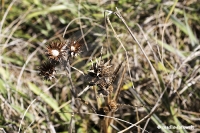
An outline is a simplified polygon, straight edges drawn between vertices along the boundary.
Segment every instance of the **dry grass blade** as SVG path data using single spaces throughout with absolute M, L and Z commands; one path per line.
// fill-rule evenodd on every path
M 69 125 L 70 125 L 68 131 L 69 133 L 73 133 L 74 126 L 75 122 L 74 117 L 74 113 L 71 114 L 71 119 Z
M 151 67 L 152 72 L 156 79 L 157 80 L 158 84 L 160 84 L 157 73 L 156 73 L 155 69 L 150 61 L 148 57 L 144 51 L 142 47 L 139 42 L 130 29 L 126 23 L 126 22 L 122 16 L 121 15 L 117 8 L 116 7 L 117 10 L 118 11 L 114 13 L 120 18 L 118 19 L 121 19 L 124 24 L 129 32 L 133 38 L 137 43 L 141 50 L 148 62 Z
M 121 90 L 122 81 L 123 81 L 126 70 L 126 67 L 124 67 L 120 80 L 119 80 L 117 88 L 113 99 L 115 101 L 117 101 Z M 122 62 L 119 67 L 118 69 L 120 69 L 121 66 L 123 62 Z

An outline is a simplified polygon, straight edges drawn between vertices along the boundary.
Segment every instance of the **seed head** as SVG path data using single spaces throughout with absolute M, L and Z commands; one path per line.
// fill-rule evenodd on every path
M 53 80 L 51 79 L 55 78 L 55 74 L 56 70 L 55 72 L 55 66 L 50 62 L 44 62 L 39 68 L 39 72 L 40 70 L 39 75 L 44 76 L 42 77 L 46 80 Z
M 101 61 L 96 60 L 96 63 L 93 64 L 92 62 L 92 66 L 89 71 L 88 69 L 89 72 L 89 75 L 93 77 L 107 77 L 112 76 L 110 74 L 112 73 L 111 69 L 112 65 L 110 65 L 110 60 L 104 64 L 104 63 L 105 62 Z
M 57 41 L 53 41 L 48 44 L 47 43 L 47 47 L 46 45 L 47 49 L 45 53 L 47 54 L 48 58 L 53 60 L 56 61 L 60 61 L 58 62 L 62 61 L 62 60 L 66 54 L 65 45 L 66 43 L 64 41 L 56 40 Z
M 69 56 L 72 57 L 72 58 L 77 56 L 81 51 L 80 52 L 81 48 L 81 44 L 79 40 L 77 41 L 73 40 L 71 41 L 70 42 L 68 46 L 67 46 L 69 50 Z

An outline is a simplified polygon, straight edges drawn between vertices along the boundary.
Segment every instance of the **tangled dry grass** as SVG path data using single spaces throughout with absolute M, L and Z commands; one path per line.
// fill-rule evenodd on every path
M 0 105 L 0 131 L 8 133 L 23 132 L 49 132 L 53 133 L 57 132 L 70 133 L 75 132 L 79 133 L 88 132 L 100 133 L 149 132 L 163 132 L 168 133 L 175 132 L 179 132 L 183 133 L 190 132 L 196 133 L 200 131 L 200 104 L 199 63 L 200 49 L 199 45 L 200 17 L 199 18 L 200 5 L 198 1 L 192 0 L 187 0 L 180 2 L 176 1 L 131 1 L 127 0 L 111 1 L 67 1 L 63 0 L 55 1 L 18 1 L 1 1 L 0 46 Z

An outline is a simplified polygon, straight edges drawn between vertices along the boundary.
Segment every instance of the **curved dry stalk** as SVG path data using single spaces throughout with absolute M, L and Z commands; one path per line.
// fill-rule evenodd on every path
M 9 5 L 5 13 L 4 14 L 0 24 L 0 34 L 1 34 L 4 22 L 9 12 L 9 10 L 10 12 L 13 5 L 17 0 L 13 0 Z
M 37 99 L 36 98 L 32 101 L 31 102 L 25 111 L 21 120 L 19 127 L 18 133 L 20 133 L 22 123 L 24 119 L 27 112 L 31 106 Z
M 145 124 L 144 128 L 145 129 L 141 132 L 144 133 L 145 130 L 150 120 L 150 118 L 148 118 Z
M 132 32 L 131 30 L 126 23 L 124 19 L 121 15 L 118 9 L 116 7 L 117 12 L 114 12 L 114 14 L 116 14 L 119 19 L 121 19 L 124 24 L 129 32 L 133 38 L 137 43 L 140 49 L 144 55 L 148 62 L 151 68 L 152 72 L 158 83 L 158 85 L 160 85 L 160 81 L 159 81 L 157 73 L 155 69 L 147 56 L 143 49 L 141 45 L 135 36 Z
M 136 24 L 139 28 L 141 31 L 143 35 L 145 40 L 146 40 L 147 43 L 150 48 L 150 49 L 152 52 L 154 56 L 154 58 L 158 59 L 155 61 L 159 60 L 154 51 L 150 43 L 147 38 L 147 37 L 142 28 L 137 22 Z
M 88 46 L 84 36 L 83 29 L 82 28 L 81 19 L 80 19 L 79 20 L 79 24 L 82 36 L 83 40 L 87 50 L 88 52 Z M 80 7 L 81 0 L 79 0 L 78 9 L 78 17 L 80 18 L 80 12 L 81 6 Z
M 26 66 L 28 63 L 37 52 L 40 48 L 39 46 L 28 58 L 22 68 L 18 77 L 17 84 L 16 90 L 17 89 L 18 91 L 20 84 L 21 78 Z
M 122 74 L 122 75 L 118 84 L 117 89 L 114 96 L 113 100 L 117 102 L 121 89 L 122 81 L 123 81 L 126 69 L 126 67 L 124 67 Z M 120 66 L 121 66 L 123 62 L 119 65 Z
M 126 61 L 128 69 L 128 71 L 132 84 L 132 88 L 134 88 L 130 91 L 133 91 L 134 95 L 136 98 L 137 99 L 144 105 L 145 105 L 145 103 L 141 98 L 139 94 L 135 91 L 135 88 L 133 82 L 133 78 L 132 78 L 129 64 L 129 60 L 128 53 L 126 49 L 121 41 L 118 36 L 109 19 L 109 17 L 107 17 L 107 21 L 109 25 L 110 25 L 112 30 L 114 34 L 116 39 L 118 40 L 125 52 L 126 56 Z M 110 10 L 109 14 L 113 13 L 115 12 L 111 12 Z
M 63 39 L 65 35 L 67 30 L 72 23 L 77 20 L 83 19 L 94 20 L 92 18 L 84 17 L 78 17 L 80 18 L 76 18 L 69 22 L 65 29 L 63 35 Z

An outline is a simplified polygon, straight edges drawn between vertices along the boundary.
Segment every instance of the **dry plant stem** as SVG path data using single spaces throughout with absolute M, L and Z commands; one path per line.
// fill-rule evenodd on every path
M 200 80 L 200 75 L 198 76 L 192 81 L 188 83 L 187 84 L 184 88 L 179 91 L 178 94 L 180 95 L 184 92 L 191 86 L 195 84 L 196 84 L 196 81 L 197 83 L 199 78 Z
M 37 99 L 34 99 L 33 102 L 32 100 L 30 104 L 24 113 L 21 121 L 19 127 L 18 133 L 20 133 L 21 125 L 22 125 L 22 121 L 23 121 L 25 116 L 27 112 L 31 106 Z
M 122 119 L 116 118 L 117 117 L 112 117 L 104 115 L 91 113 L 85 112 L 81 112 L 82 114 L 86 114 L 90 115 L 93 114 L 99 116 L 110 118 L 123 122 L 131 125 L 134 123 L 131 123 Z M 80 114 L 80 112 L 64 112 L 66 113 L 75 113 Z M 60 112 L 60 113 L 64 113 L 62 112 Z M 58 112 L 58 113 L 59 113 L 59 112 Z
M 73 22 L 77 20 L 83 19 L 94 20 L 92 18 L 84 17 L 80 17 L 76 18 L 69 22 L 65 29 L 63 35 L 63 39 L 65 35 L 68 28 Z
M 197 51 L 193 53 L 186 58 L 177 70 L 177 73 L 180 69 L 180 68 L 188 62 L 199 56 L 200 56 L 200 51 Z
M 101 121 L 103 125 L 103 132 L 101 133 L 108 133 L 108 130 L 107 130 L 109 126 L 108 122 L 109 118 L 105 118 Z M 107 116 L 109 116 L 108 114 Z
M 28 11 L 24 14 L 21 16 L 20 15 L 20 19 L 18 23 L 13 27 L 12 26 L 12 30 L 10 34 L 9 35 L 9 36 L 6 41 L 4 46 L 7 45 L 15 31 L 16 31 L 19 25 L 24 21 L 26 16 L 30 13 L 33 8 L 33 6 L 32 6 L 30 7 L 29 7 Z M 3 51 L 4 49 L 6 47 L 3 47 Z
M 111 44 L 109 38 L 108 39 L 109 34 L 108 27 L 106 20 L 108 16 L 107 16 L 106 12 L 110 12 L 107 10 L 105 10 L 104 13 L 104 20 L 106 31 L 106 38 L 108 46 L 109 51 L 113 54 L 113 53 L 110 47 Z
M 100 116 L 113 119 L 117 121 L 120 121 L 128 124 L 133 125 L 133 124 L 129 122 L 122 119 L 120 119 L 118 118 L 105 115 L 98 114 L 94 113 L 96 114 L 93 113 L 83 112 L 80 112 L 83 114 L 93 115 L 91 114 L 95 115 Z M 72 113 L 70 114 L 75 113 L 79 114 L 81 113 L 79 112 L 64 112 L 65 113 Z M 144 130 L 147 132 L 149 131 Z M 64 113 L 62 112 L 60 112 L 60 113 Z M 136 125 L 135 125 L 136 127 L 138 126 Z M 142 129 L 142 128 L 141 127 L 141 129 Z M 58 112 L 58 113 L 59 113 L 59 112 Z
M 85 89 L 82 89 L 84 90 L 80 92 L 77 96 L 79 97 L 85 92 L 89 89 L 91 88 L 88 86 L 87 85 Z
M 73 133 L 74 126 L 75 122 L 74 119 L 74 113 L 72 113 L 71 116 L 71 118 L 68 131 L 69 133 Z
M 71 102 L 72 100 L 71 105 L 72 109 L 74 104 L 75 106 L 75 99 L 77 96 L 76 91 L 71 78 L 71 67 L 69 61 L 70 60 L 66 60 L 68 61 L 63 64 L 67 66 L 64 66 L 67 72 L 68 78 L 70 82 L 71 87 L 70 92 L 71 90 L 72 99 Z M 70 121 L 69 132 L 70 133 L 72 133 L 73 130 L 75 130 L 75 121 L 73 117 L 74 116 L 73 113 Z
M 155 59 L 156 59 L 156 62 L 159 60 L 154 51 L 151 45 L 146 36 L 146 35 L 143 30 L 141 26 L 137 23 L 136 24 L 139 28 L 141 31 L 145 39 L 153 54 Z
M 123 82 L 125 71 L 126 71 L 126 67 L 124 67 L 122 75 L 119 82 L 118 81 L 118 86 L 113 99 L 112 98 L 110 94 L 107 98 L 107 102 L 106 105 L 108 105 L 111 100 L 111 99 L 117 103 L 118 98 L 121 90 L 122 80 Z M 108 130 L 108 128 L 111 122 L 112 124 L 113 120 L 114 119 L 108 118 L 104 118 L 105 124 L 104 122 L 105 125 L 103 126 L 107 129 L 104 130 Z M 107 114 L 112 117 L 114 114 L 114 112 L 110 112 L 110 113 Z M 123 62 L 119 65 L 121 66 Z M 116 69 L 118 69 L 117 67 Z
M 197 51 L 193 53 L 183 61 L 183 62 L 175 72 L 175 73 L 179 72 L 182 67 L 188 62 L 199 56 L 200 56 L 200 51 Z M 187 88 L 188 85 L 186 86 L 181 90 L 179 91 L 181 92 L 178 92 L 180 96 L 186 89 L 187 91 L 188 86 Z M 192 83 L 191 81 L 192 85 L 194 82 Z M 190 84 L 189 85 L 190 87 Z
M 127 128 L 127 126 L 126 126 L 121 122 L 117 120 L 115 120 L 116 122 L 117 123 L 123 127 L 123 128 Z
M 2 20 L 0 22 L 0 34 L 2 34 L 2 30 L 4 22 L 8 14 L 16 0 L 13 0 L 9 5 L 6 11 L 3 16 Z M 4 54 L 3 53 L 4 48 L 6 44 L 5 43 L 3 47 L 0 51 L 0 55 Z M 2 63 L 2 58 L 0 58 L 0 66 Z M 0 40 L 0 43 L 2 43 L 2 40 Z
M 187 114 L 194 115 L 198 115 L 196 116 L 200 117 L 200 113 L 190 111 L 184 110 L 180 110 L 180 111 L 185 113 Z
M 148 58 L 141 45 L 130 29 L 126 23 L 124 19 L 121 15 L 117 8 L 116 7 L 117 12 L 113 12 L 119 17 L 117 18 L 121 19 L 124 24 L 129 32 L 133 38 L 137 43 L 141 50 L 148 62 L 152 70 L 153 74 L 155 77 L 158 83 L 159 86 L 160 84 L 160 80 L 159 82 L 158 76 L 155 70 L 155 69 Z
M 72 66 L 70 67 L 78 71 L 79 72 L 83 75 L 85 75 L 84 72 Z
M 150 120 L 150 118 L 148 118 L 143 129 L 142 133 L 144 133 L 147 126 Z
M 138 122 L 140 118 L 139 117 L 138 108 L 136 108 L 136 119 Z M 138 123 L 137 131 L 138 129 L 138 133 L 142 132 L 140 130 L 140 128 L 141 128 L 139 124 Z
M 76 98 L 76 100 L 78 100 L 85 104 L 94 111 L 95 114 L 96 112 L 95 108 L 93 108 L 93 106 L 87 102 L 80 98 Z
M 51 133 L 56 133 L 56 131 L 53 124 L 51 123 L 53 122 L 48 122 L 49 128 Z
M 118 37 L 116 32 L 113 27 L 109 19 L 109 16 L 107 19 L 108 23 L 111 27 L 117 40 L 119 41 L 124 50 L 126 54 L 126 62 L 128 67 L 128 71 L 132 84 L 132 88 L 134 88 L 130 91 L 133 91 L 134 96 L 144 105 L 145 105 L 145 102 L 141 99 L 139 94 L 135 91 L 135 88 L 133 83 L 133 79 L 131 75 L 129 63 L 128 64 L 129 60 L 128 53 L 126 49 L 121 41 Z
M 68 75 L 68 78 L 70 82 L 71 88 L 70 90 L 73 98 L 74 96 L 76 99 L 77 95 L 76 97 L 76 91 L 71 78 L 71 68 L 69 62 L 69 60 L 67 60 L 67 62 L 65 63 L 67 63 L 65 67 L 66 72 L 67 71 L 66 75 Z M 72 102 L 74 102 L 73 100 Z
M 22 68 L 18 77 L 17 84 L 16 90 L 17 89 L 18 90 L 20 86 L 20 84 L 21 78 L 26 66 L 28 63 L 37 52 L 40 48 L 39 46 L 28 58 Z
M 117 102 L 121 89 L 122 81 L 123 81 L 126 70 L 126 67 L 124 67 L 122 74 L 122 75 L 118 84 L 117 89 L 114 96 L 113 100 Z
M 28 126 L 24 132 L 25 133 L 26 133 L 26 130 L 30 128 L 31 128 L 31 127 L 35 121 L 35 118 Z
M 83 40 L 87 50 L 88 52 L 88 46 L 86 41 L 84 35 L 82 28 L 81 19 L 80 19 L 79 20 L 79 24 L 82 36 Z M 81 0 L 79 0 L 78 9 L 78 17 L 80 18 L 80 7 Z
M 4 22 L 9 12 L 10 10 L 11 12 L 11 9 L 16 0 L 13 0 L 9 5 L 5 13 L 4 14 L 0 24 L 0 35 L 2 32 L 2 30 Z M 1 39 L 0 41 L 1 43 Z
M 121 41 L 118 37 L 116 32 L 113 27 L 109 19 L 109 17 L 107 17 L 107 21 L 113 31 L 116 38 L 120 43 L 124 50 L 126 54 L 126 61 L 127 59 L 126 63 L 127 61 L 128 71 L 131 79 L 132 79 L 130 69 L 129 62 L 128 64 L 129 60 L 128 53 L 126 49 Z M 134 86 L 132 83 L 133 87 L 134 89 Z

